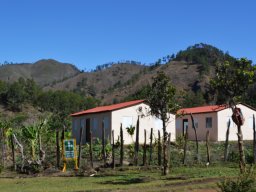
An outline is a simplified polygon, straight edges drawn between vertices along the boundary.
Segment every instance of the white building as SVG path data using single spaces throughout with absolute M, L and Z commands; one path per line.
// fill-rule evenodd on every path
M 232 120 L 232 110 L 225 105 L 215 105 L 213 106 L 204 106 L 191 108 L 187 108 L 181 109 L 177 112 L 176 125 L 176 137 L 179 135 L 184 134 L 185 131 L 188 131 L 188 136 L 189 140 L 195 140 L 195 134 L 192 125 L 190 114 L 191 113 L 193 114 L 195 125 L 197 130 L 198 140 L 206 140 L 206 133 L 209 129 L 210 137 L 210 141 L 225 141 L 226 137 L 227 126 L 229 119 L 231 122 L 229 140 L 233 141 L 237 140 L 237 128 L 236 124 Z M 244 125 L 240 128 L 242 128 L 243 138 L 245 140 L 253 140 L 253 113 L 256 118 L 256 110 L 248 105 L 242 104 L 238 104 L 237 107 L 241 109 L 245 120 Z
M 143 100 L 136 100 L 112 105 L 98 107 L 91 109 L 71 114 L 72 118 L 72 136 L 77 139 L 77 144 L 79 141 L 80 130 L 81 126 L 84 130 L 83 131 L 82 142 L 83 144 L 89 141 L 89 134 L 91 129 L 93 139 L 98 138 L 100 139 L 102 134 L 102 128 L 104 125 L 105 131 L 105 138 L 110 141 L 111 140 L 111 131 L 114 130 L 115 140 L 116 141 L 120 134 L 120 126 L 122 123 L 124 140 L 124 144 L 130 144 L 134 142 L 136 135 L 136 130 L 132 138 L 129 134 L 126 129 L 127 127 L 134 126 L 136 127 L 136 123 L 139 115 L 140 120 L 140 124 L 139 141 L 142 144 L 144 141 L 144 129 L 146 129 L 147 137 L 147 142 L 149 142 L 151 128 L 153 128 L 153 137 L 156 138 L 158 137 L 158 130 L 160 130 L 161 136 L 163 135 L 162 126 L 162 121 L 159 119 L 149 114 L 150 108 Z M 170 119 L 167 125 L 167 132 L 171 134 L 171 141 L 175 140 L 175 115 L 170 114 Z

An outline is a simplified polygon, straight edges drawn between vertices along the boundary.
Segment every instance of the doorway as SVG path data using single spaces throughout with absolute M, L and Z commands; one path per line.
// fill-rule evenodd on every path
M 183 119 L 183 136 L 184 136 L 186 132 L 187 134 L 188 126 L 188 119 Z

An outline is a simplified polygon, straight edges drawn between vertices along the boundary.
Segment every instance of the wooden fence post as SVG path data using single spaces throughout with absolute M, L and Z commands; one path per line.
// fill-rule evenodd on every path
M 59 136 L 59 129 L 57 126 L 56 131 L 56 167 L 59 168 L 60 168 L 60 151 Z
M 146 162 L 146 146 L 147 148 L 146 143 L 146 129 L 144 129 L 144 141 L 143 154 L 143 165 L 144 167 L 147 163 Z
M 115 147 L 114 144 L 115 146 L 114 139 L 114 130 L 112 130 L 112 168 L 115 169 Z
M 168 160 L 170 162 L 169 165 L 169 167 L 171 163 L 170 160 L 170 153 L 171 139 L 171 133 L 168 134 L 167 148 L 167 152 L 168 156 L 167 154 Z
M 78 167 L 80 167 L 81 155 L 82 140 L 83 136 L 82 138 L 83 134 L 83 128 L 81 125 L 80 129 L 79 142 L 78 160 Z
M 186 163 L 186 160 L 187 148 L 188 132 L 189 131 L 186 131 L 184 137 L 185 140 L 184 145 L 184 152 L 183 161 L 183 165 L 187 164 Z
M 229 135 L 231 122 L 230 119 L 229 119 L 227 127 L 226 136 L 225 144 L 224 155 L 224 162 L 226 162 L 228 158 L 228 154 L 229 144 Z
M 105 143 L 105 134 L 104 121 L 102 121 L 102 155 L 104 163 L 104 167 L 106 164 L 106 158 Z
M 158 166 L 161 166 L 162 164 L 162 158 L 161 160 L 162 156 L 162 150 L 161 141 L 160 130 L 158 130 Z
M 207 164 L 211 163 L 210 162 L 210 155 L 209 142 L 209 129 L 206 134 L 206 140 L 207 154 Z
M 138 164 L 138 159 L 139 145 L 139 115 L 138 117 L 136 127 L 136 140 L 135 144 L 134 159 L 134 163 L 136 167 Z
M 10 140 L 11 138 L 11 143 L 12 155 L 13 165 L 13 169 L 16 170 L 16 165 L 15 152 L 14 139 L 14 137 L 12 133 Z
M 92 133 L 90 130 L 89 143 L 89 149 L 90 163 L 92 169 L 93 167 L 93 158 L 92 145 L 93 145 L 92 142 Z
M 191 118 L 192 122 L 192 126 L 194 130 L 196 142 L 196 159 L 199 164 L 199 147 L 198 142 L 197 133 L 195 125 L 194 120 L 192 113 L 190 113 Z
M 153 148 L 152 144 L 153 140 L 153 128 L 151 128 L 150 137 L 150 148 L 149 161 L 149 166 L 151 164 L 152 160 L 152 154 Z
M 123 166 L 123 162 L 124 150 L 124 146 L 123 133 L 122 124 L 121 122 L 120 129 L 120 146 L 121 144 L 120 149 L 120 166 L 122 167 Z

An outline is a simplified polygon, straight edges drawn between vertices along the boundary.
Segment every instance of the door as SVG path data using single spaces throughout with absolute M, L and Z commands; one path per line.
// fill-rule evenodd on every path
M 89 142 L 90 140 L 90 130 L 91 132 L 90 125 L 90 118 L 86 119 L 86 131 L 85 129 L 86 135 L 86 142 Z
M 183 119 L 183 136 L 184 136 L 188 129 L 188 119 Z

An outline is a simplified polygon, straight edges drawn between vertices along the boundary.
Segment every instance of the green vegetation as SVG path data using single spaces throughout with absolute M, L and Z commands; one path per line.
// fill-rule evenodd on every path
M 209 74 L 210 66 L 214 66 L 218 63 L 226 60 L 228 61 L 232 61 L 236 60 L 227 53 L 224 53 L 220 50 L 215 47 L 206 44 L 200 43 L 201 44 L 196 44 L 187 48 L 186 50 L 178 52 L 175 59 L 173 60 L 180 61 L 185 61 L 189 63 L 190 64 L 201 64 L 201 65 L 199 69 L 201 75 L 208 74 Z
M 173 172 L 168 176 L 162 176 L 158 169 L 152 168 L 146 168 L 142 169 L 134 168 L 126 168 L 113 170 L 109 169 L 102 169 L 93 177 L 61 177 L 63 176 L 74 176 L 74 173 L 64 173 L 59 175 L 60 177 L 52 177 L 46 176 L 34 178 L 4 179 L 0 179 L 1 190 L 8 192 L 25 191 L 29 192 L 36 191 L 40 192 L 43 191 L 77 191 L 114 191 L 118 190 L 137 191 L 169 191 L 170 189 L 177 192 L 182 191 L 186 191 L 196 189 L 217 189 L 216 182 L 225 177 L 233 177 L 237 175 L 238 169 L 231 166 L 216 166 L 207 168 L 198 166 L 200 167 L 193 167 L 173 168 Z
M 233 104 L 242 101 L 256 107 L 256 89 L 255 66 L 248 59 L 235 59 L 228 54 L 212 46 L 204 44 L 196 44 L 175 55 L 167 56 L 148 66 L 136 66 L 130 74 L 126 76 L 128 68 L 122 70 L 121 66 L 115 66 L 111 63 L 98 66 L 91 76 L 79 76 L 79 82 L 63 83 L 77 75 L 77 69 L 73 69 L 69 76 L 60 77 L 53 80 L 45 81 L 39 72 L 33 73 L 39 75 L 42 81 L 36 80 L 41 85 L 47 83 L 53 87 L 44 89 L 31 79 L 20 78 L 16 81 L 0 81 L 0 102 L 3 113 L 0 117 L 0 132 L 1 156 L 0 177 L 8 177 L 8 173 L 16 177 L 24 176 L 19 173 L 26 173 L 28 177 L 36 173 L 44 178 L 0 179 L 1 190 L 9 191 L 66 191 L 103 190 L 154 191 L 166 191 L 171 189 L 175 191 L 212 188 L 217 189 L 216 183 L 222 178 L 228 178 L 218 186 L 224 191 L 244 190 L 243 186 L 254 186 L 254 176 L 249 177 L 242 175 L 238 177 L 239 169 L 237 164 L 241 159 L 241 150 L 237 143 L 231 142 L 227 162 L 223 163 L 224 149 L 224 143 L 210 143 L 211 163 L 207 163 L 205 141 L 199 142 L 199 154 L 197 155 L 194 142 L 188 142 L 186 164 L 183 163 L 184 136 L 179 136 L 174 144 L 167 144 L 167 134 L 164 126 L 168 119 L 167 112 L 176 112 L 177 106 L 186 107 L 191 107 L 213 103 L 221 104 L 226 103 Z M 116 104 L 119 100 L 147 99 L 152 109 L 151 113 L 163 120 L 163 148 L 164 160 L 162 165 L 158 166 L 158 151 L 157 135 L 153 135 L 153 151 L 150 166 L 141 166 L 143 158 L 143 146 L 138 153 L 139 166 L 133 167 L 134 157 L 134 144 L 124 147 L 124 166 L 114 170 L 107 168 L 111 166 L 112 154 L 112 146 L 108 140 L 106 145 L 107 163 L 102 166 L 102 148 L 101 141 L 97 139 L 93 140 L 92 153 L 95 169 L 90 168 L 89 145 L 87 144 L 81 147 L 81 157 L 80 168 L 78 172 L 71 171 L 71 161 L 68 165 L 69 173 L 61 173 L 60 170 L 63 164 L 61 157 L 61 140 L 70 137 L 71 125 L 69 114 L 85 109 L 92 108 L 99 105 L 102 99 L 112 94 L 109 100 Z M 197 70 L 195 79 L 188 79 L 183 88 L 177 85 L 189 74 L 173 74 L 175 86 L 170 83 L 170 67 L 176 68 L 183 72 Z M 243 154 L 247 165 L 253 163 L 253 146 L 251 142 L 245 142 Z M 29 107 L 39 111 L 36 118 L 28 119 L 29 115 L 22 112 Z M 115 151 L 115 159 L 120 158 L 120 137 L 118 142 L 114 145 Z M 42 66 L 39 62 L 38 67 L 45 72 L 56 69 L 54 66 Z M 71 91 L 54 90 L 61 81 L 66 89 L 69 85 Z M 134 127 L 123 129 L 130 135 L 134 135 Z M 142 65 L 137 61 L 125 61 L 132 65 Z M 105 84 L 99 89 L 100 82 L 110 80 Z M 147 145 L 144 150 L 149 154 L 150 150 Z M 86 176 L 63 178 L 60 176 Z M 170 169 L 170 173 L 167 177 L 160 174 L 167 174 Z M 88 177 L 92 171 L 95 177 Z M 105 75 L 112 78 L 106 80 Z M 117 97 L 119 93 L 125 97 Z M 8 169 L 16 169 L 17 173 Z M 53 61 L 48 61 L 52 64 L 57 64 Z M 210 86 L 209 79 L 213 79 Z M 166 154 L 170 150 L 170 156 Z M 112 66 L 117 68 L 111 70 Z
M 150 113 L 155 116 L 159 118 L 162 122 L 163 128 L 163 162 L 164 160 L 163 165 L 164 169 L 163 170 L 163 174 L 166 175 L 168 174 L 169 161 L 167 157 L 168 153 L 168 149 L 167 142 L 168 134 L 166 130 L 167 124 L 170 118 L 169 114 L 175 112 L 178 108 L 177 104 L 175 100 L 176 89 L 174 87 L 170 82 L 169 78 L 162 72 L 159 72 L 156 77 L 153 78 L 153 82 L 149 93 L 147 97 L 147 100 L 149 104 L 151 110 Z
M 255 192 L 256 190 L 256 180 L 253 170 L 251 169 L 250 171 L 241 175 L 237 178 L 227 178 L 222 181 L 218 183 L 218 187 L 220 188 L 222 192 Z

